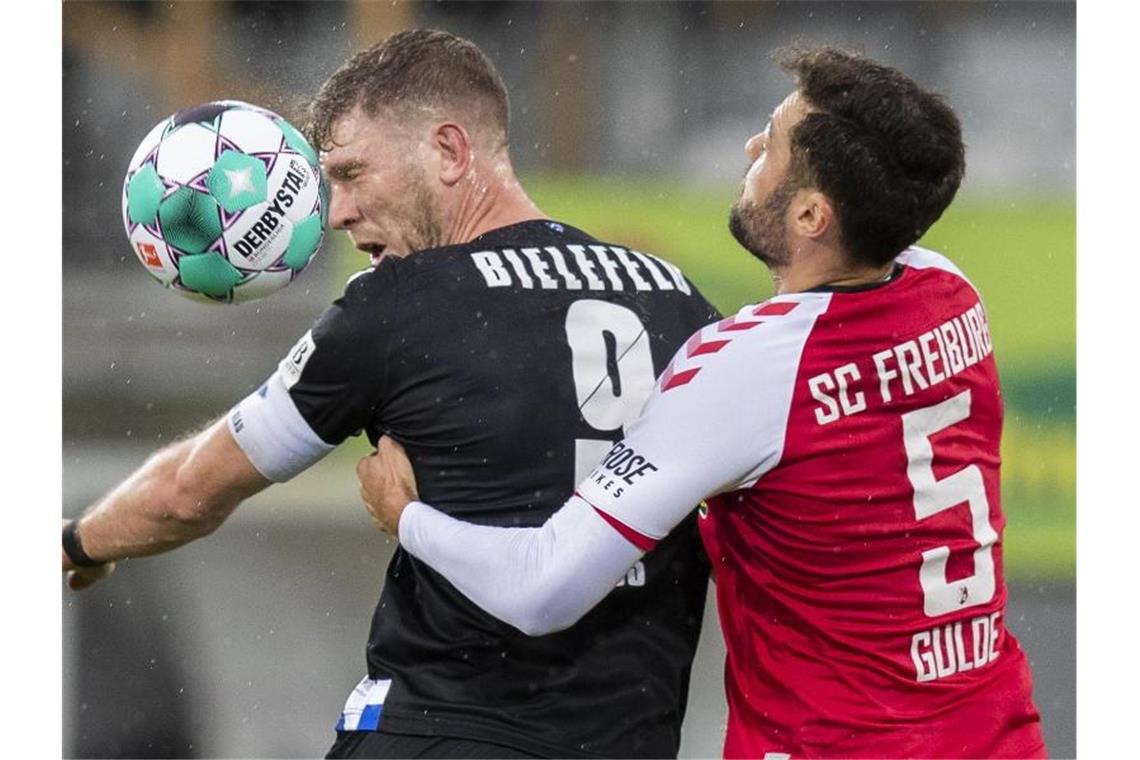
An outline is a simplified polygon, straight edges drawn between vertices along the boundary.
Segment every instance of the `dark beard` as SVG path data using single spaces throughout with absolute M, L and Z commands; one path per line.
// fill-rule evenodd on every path
M 746 205 L 739 198 L 730 208 L 729 230 L 739 244 L 770 268 L 785 267 L 790 261 L 790 251 L 787 245 L 784 228 L 784 219 L 791 200 L 797 189 L 790 180 L 786 179 L 772 193 L 762 206 Z

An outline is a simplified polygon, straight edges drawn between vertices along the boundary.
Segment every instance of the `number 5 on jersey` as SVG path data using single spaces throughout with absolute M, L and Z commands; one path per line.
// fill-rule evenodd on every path
M 968 389 L 945 401 L 902 415 L 904 442 L 908 460 L 907 476 L 914 489 L 914 506 L 917 519 L 925 519 L 965 502 L 969 505 L 973 538 L 979 544 L 974 553 L 974 575 L 948 583 L 945 572 L 951 549 L 943 545 L 923 551 L 919 580 L 924 596 L 924 614 L 930 618 L 989 602 L 995 593 L 995 573 L 992 550 L 998 536 L 989 519 L 989 507 L 981 471 L 976 464 L 969 465 L 942 479 L 936 479 L 932 466 L 934 453 L 929 437 L 967 419 L 970 413 L 971 393 Z

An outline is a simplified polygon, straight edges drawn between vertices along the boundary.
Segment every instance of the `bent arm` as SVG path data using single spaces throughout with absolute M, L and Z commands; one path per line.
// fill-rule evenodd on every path
M 257 471 L 234 439 L 224 418 L 190 438 L 171 444 L 152 455 L 143 465 L 85 513 L 81 518 L 77 529 L 87 554 L 96 560 L 111 561 L 127 557 L 140 557 L 168 551 L 212 532 L 230 515 L 240 502 L 264 489 L 272 482 Z
M 582 498 L 574 496 L 540 528 L 497 528 L 461 522 L 417 501 L 406 506 L 399 520 L 399 541 L 409 553 L 432 566 L 474 603 L 501 620 L 532 636 L 550 633 L 569 627 L 603 599 L 644 552 L 622 537 Z
M 499 528 L 473 525 L 451 518 L 417 501 L 404 507 L 398 522 L 399 541 L 409 553 L 435 569 L 478 606 L 532 636 L 567 628 L 600 602 L 638 559 L 683 520 L 701 499 L 738 480 L 740 458 L 723 442 L 724 436 L 709 435 L 709 421 L 689 404 L 661 402 L 654 396 L 625 439 L 615 444 L 568 501 L 539 528 Z
M 260 388 L 235 405 L 226 416 L 192 437 L 161 449 L 81 518 L 76 531 L 84 550 L 94 561 L 144 556 L 168 551 L 212 532 L 245 500 L 273 482 L 285 482 L 315 463 L 351 434 L 361 429 L 369 417 L 385 369 L 381 357 L 388 337 L 385 315 L 393 302 L 394 277 L 390 267 L 374 276 L 357 278 L 292 349 Z
M 780 459 L 798 358 L 813 321 L 826 301 L 771 308 L 747 307 L 723 322 L 703 328 L 679 352 L 638 419 L 580 485 L 574 496 L 539 529 L 477 527 L 451 518 L 415 501 L 399 515 L 399 540 L 412 555 L 434 568 L 480 607 L 528 633 L 546 633 L 570 626 L 609 592 L 634 562 L 683 520 L 704 497 L 751 486 Z M 667 381 L 684 369 L 688 379 L 681 384 Z M 716 346 L 716 350 L 699 352 L 690 347 Z

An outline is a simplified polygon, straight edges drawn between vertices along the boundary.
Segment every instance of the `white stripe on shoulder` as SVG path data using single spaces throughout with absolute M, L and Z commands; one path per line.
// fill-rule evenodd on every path
M 917 246 L 910 246 L 899 255 L 896 259 L 899 263 L 919 269 L 936 268 L 952 273 L 968 281 L 964 273 L 947 257 L 935 251 Z
M 942 270 L 960 278 L 981 298 L 980 292 L 971 280 L 949 258 L 935 251 L 917 246 L 911 246 L 895 259 L 898 263 L 918 269 L 928 269 L 932 268 Z
M 666 412 L 677 417 L 693 421 L 685 434 L 694 438 L 706 432 L 716 438 L 702 446 L 706 452 L 728 443 L 720 458 L 727 463 L 737 451 L 748 461 L 736 462 L 736 477 L 718 484 L 718 491 L 749 487 L 780 461 L 801 355 L 818 317 L 826 312 L 832 300 L 832 293 L 799 293 L 778 296 L 758 304 L 744 306 L 735 314 L 698 331 L 681 348 L 659 379 L 658 391 L 649 403 L 663 408 L 689 406 L 688 413 Z M 629 439 L 637 427 L 631 427 Z
M 778 335 L 794 335 L 804 337 L 809 332 L 816 318 L 827 311 L 833 296 L 831 292 L 802 292 L 775 296 L 758 304 L 750 304 L 741 308 L 735 315 L 703 328 L 704 333 L 725 332 L 734 333 L 738 330 L 744 330 L 744 335 L 763 336 L 759 340 L 770 343 Z M 750 327 L 764 325 L 761 330 L 751 330 Z
M 757 453 L 763 453 L 742 480 L 734 485 L 738 488 L 750 488 L 765 474 L 775 467 L 782 459 L 795 384 L 804 350 L 819 317 L 827 311 L 833 298 L 832 292 L 818 293 L 801 293 L 775 297 L 751 309 L 751 314 L 765 321 L 764 327 L 756 331 L 756 340 L 762 341 L 763 350 L 751 352 L 749 378 L 757 391 L 763 412 L 752 424 L 758 442 Z

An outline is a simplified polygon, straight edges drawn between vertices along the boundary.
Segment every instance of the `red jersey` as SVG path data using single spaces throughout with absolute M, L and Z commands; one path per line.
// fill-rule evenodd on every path
M 652 538 L 662 533 L 645 519 L 647 504 L 687 477 L 699 477 L 705 493 L 718 493 L 702 508 L 701 533 L 716 576 L 717 601 L 727 649 L 728 757 L 841 756 L 1005 757 L 1042 755 L 1045 751 L 1026 658 L 1005 624 L 1006 588 L 1002 576 L 999 447 L 1003 413 L 1001 393 L 985 312 L 976 290 L 950 262 L 936 253 L 913 247 L 899 257 L 892 280 L 869 288 L 810 292 L 778 297 L 703 329 L 680 351 L 623 444 L 665 474 L 655 489 L 628 485 L 618 497 L 589 482 L 579 487 L 582 496 L 615 520 Z M 671 444 L 656 446 L 662 430 L 674 430 Z M 696 456 L 691 437 L 709 436 Z M 691 431 L 680 444 L 677 429 Z

